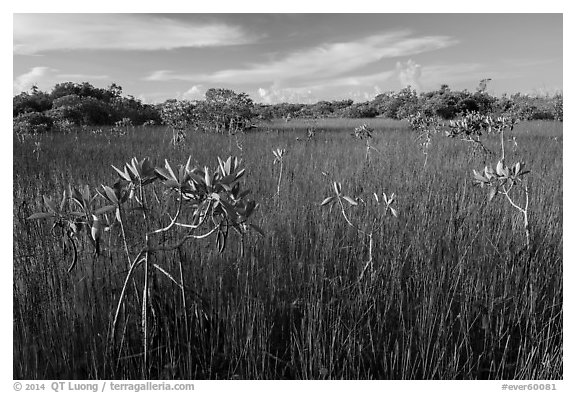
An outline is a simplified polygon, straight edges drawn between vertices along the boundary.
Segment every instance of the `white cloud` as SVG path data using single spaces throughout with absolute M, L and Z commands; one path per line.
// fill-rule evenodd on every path
M 256 90 L 256 101 L 268 104 L 272 104 L 284 102 L 297 103 L 315 103 L 321 100 L 329 100 L 352 99 L 356 102 L 371 100 L 382 91 L 378 83 L 385 83 L 394 76 L 394 71 L 390 71 L 357 78 L 345 78 L 335 79 L 327 83 L 310 84 L 305 86 L 297 87 L 284 87 L 276 85 L 272 85 L 266 88 L 261 87 Z
M 227 25 L 219 22 L 175 20 L 164 16 L 137 14 L 14 14 L 14 54 L 35 54 L 48 51 L 61 50 L 141 50 L 145 51 L 156 50 L 165 50 L 178 48 L 232 45 L 242 44 L 253 41 L 256 37 L 250 36 L 239 27 Z
M 291 103 L 297 103 L 312 104 L 322 100 L 329 100 L 327 101 L 346 99 L 351 99 L 355 102 L 369 101 L 382 92 L 378 86 L 363 86 L 350 90 L 332 89 L 327 86 L 324 87 L 316 87 L 310 88 L 306 87 L 294 88 L 289 87 L 281 88 L 277 87 L 263 88 L 257 88 L 255 101 L 267 104 L 274 104 L 286 102 Z
M 256 91 L 256 95 L 261 103 L 271 104 L 284 102 L 299 103 L 314 103 L 320 100 L 352 99 L 356 102 L 370 100 L 382 92 L 380 85 L 385 84 L 391 80 L 395 75 L 395 71 L 384 71 L 378 73 L 359 76 L 340 77 L 324 80 L 325 81 L 307 83 L 302 86 L 285 86 L 274 84 L 266 88 L 261 87 Z
M 182 98 L 189 100 L 201 100 L 205 98 L 205 93 L 206 89 L 204 89 L 202 85 L 194 85 L 188 90 L 182 94 Z
M 148 80 L 164 81 L 171 80 L 200 81 L 204 83 L 229 83 L 233 84 L 252 83 L 273 83 L 279 86 L 297 85 L 310 81 L 325 80 L 339 76 L 386 58 L 391 58 L 410 55 L 439 49 L 455 44 L 455 40 L 446 36 L 433 36 L 411 37 L 409 32 L 404 31 L 374 35 L 355 41 L 326 44 L 309 49 L 290 53 L 282 58 L 265 62 L 249 64 L 244 68 L 222 70 L 209 74 L 180 74 L 166 70 L 155 71 L 145 79 Z
M 256 101 L 266 104 L 271 104 L 287 102 L 290 103 L 313 103 L 318 101 L 312 90 L 307 88 L 283 88 L 272 87 L 268 88 L 259 88 L 257 91 L 259 97 Z
M 396 69 L 398 73 L 398 77 L 403 88 L 404 87 L 410 86 L 417 91 L 421 90 L 421 84 L 420 80 L 422 73 L 422 67 L 411 59 L 405 63 L 397 62 Z
M 51 70 L 49 67 L 39 66 L 34 67 L 29 71 L 16 77 L 13 81 L 13 92 L 15 95 L 28 90 L 34 85 L 38 85 L 45 79 L 47 75 Z

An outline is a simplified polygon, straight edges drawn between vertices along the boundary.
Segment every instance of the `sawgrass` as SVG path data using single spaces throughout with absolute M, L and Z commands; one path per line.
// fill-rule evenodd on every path
M 464 143 L 440 137 L 433 139 L 427 164 L 406 124 L 383 119 L 349 120 L 330 119 L 318 121 L 299 120 L 263 124 L 258 131 L 236 136 L 189 134 L 185 146 L 170 147 L 171 132 L 163 128 L 132 128 L 122 137 L 108 130 L 95 134 L 44 135 L 23 141 L 14 140 L 14 197 L 13 379 L 138 379 L 142 377 L 142 344 L 139 327 L 140 295 L 131 290 L 123 312 L 118 343 L 109 346 L 111 325 L 127 266 L 121 249 L 110 240 L 102 257 L 93 258 L 91 244 L 84 240 L 76 270 L 66 273 L 72 255 L 64 253 L 59 239 L 51 236 L 49 223 L 24 219 L 42 208 L 42 194 L 59 196 L 68 184 L 97 186 L 114 182 L 115 174 L 110 165 L 120 166 L 133 157 L 149 157 L 158 166 L 167 158 L 173 163 L 184 163 L 190 154 L 197 164 L 215 166 L 217 156 L 240 155 L 247 172 L 242 182 L 260 206 L 253 219 L 267 235 L 246 237 L 244 257 L 239 257 L 239 238 L 232 237 L 225 252 L 219 255 L 211 239 L 189 243 L 184 249 L 156 256 L 154 261 L 177 278 L 179 261 L 183 262 L 188 308 L 184 314 L 179 288 L 164 276 L 157 276 L 147 377 L 154 379 L 563 379 L 562 324 L 562 125 L 554 122 L 522 123 L 513 131 L 519 146 L 507 145 L 509 159 L 525 161 L 530 172 L 532 243 L 527 251 L 517 211 L 502 200 L 487 203 L 486 192 L 472 185 L 472 170 L 485 166 L 485 156 L 472 154 Z M 368 241 L 348 226 L 336 210 L 320 208 L 319 203 L 332 192 L 331 181 L 341 181 L 344 193 L 366 199 L 374 192 L 396 193 L 399 219 L 386 218 L 385 226 L 374 236 L 374 269 L 358 280 L 368 258 Z M 369 162 L 365 162 L 365 145 L 349 135 L 363 121 L 375 128 Z M 276 196 L 279 166 L 272 164 L 276 147 L 286 149 L 280 193 Z M 348 212 L 357 223 L 371 218 L 373 213 L 366 209 Z M 316 131 L 313 141 L 304 140 L 310 127 Z M 142 275 L 135 275 L 133 287 L 141 288 Z M 486 144 L 498 152 L 498 138 Z M 40 152 L 36 158 L 35 142 L 40 142 Z

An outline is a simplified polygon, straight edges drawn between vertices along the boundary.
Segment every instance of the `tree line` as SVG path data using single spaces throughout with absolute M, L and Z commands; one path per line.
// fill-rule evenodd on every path
M 228 133 L 251 128 L 257 120 L 264 120 L 300 118 L 363 118 L 384 117 L 394 119 L 404 119 L 417 113 L 449 120 L 471 112 L 499 114 L 512 114 L 520 120 L 563 120 L 563 95 L 532 96 L 519 93 L 497 97 L 490 95 L 486 90 L 487 80 L 482 80 L 475 92 L 451 90 L 448 85 L 442 85 L 438 90 L 418 93 L 410 87 L 377 95 L 373 100 L 356 103 L 350 99 L 328 101 L 324 100 L 313 104 L 284 103 L 268 104 L 255 103 L 246 93 L 237 93 L 230 89 L 212 88 L 205 93 L 205 99 L 192 101 L 171 99 L 159 104 L 146 104 L 131 95 L 123 96 L 122 87 L 114 83 L 106 88 L 98 88 L 87 82 L 80 83 L 68 82 L 56 84 L 50 92 L 44 92 L 34 86 L 27 92 L 23 92 L 13 97 L 14 132 L 38 132 L 64 129 L 78 126 L 139 125 L 168 125 L 174 128 L 191 129 L 221 133 Z
M 444 120 L 451 120 L 457 118 L 466 113 L 475 112 L 482 114 L 512 114 L 520 120 L 563 120 L 563 95 L 559 94 L 543 96 L 534 96 L 518 93 L 496 97 L 489 94 L 486 90 L 486 80 L 482 80 L 475 92 L 451 90 L 445 83 L 438 90 L 418 93 L 409 86 L 396 92 L 391 91 L 380 94 L 370 101 L 355 103 L 351 99 L 335 101 L 320 101 L 314 104 L 300 104 L 284 103 L 272 105 L 260 105 L 257 109 L 259 115 L 265 119 L 280 118 L 301 118 L 324 117 L 347 118 L 363 118 L 382 117 L 400 120 L 419 113 L 432 117 L 438 117 Z

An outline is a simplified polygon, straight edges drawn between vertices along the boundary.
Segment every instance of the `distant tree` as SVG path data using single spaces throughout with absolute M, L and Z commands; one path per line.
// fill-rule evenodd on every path
M 378 114 L 388 118 L 397 119 L 401 119 L 417 112 L 420 110 L 418 96 L 415 90 L 408 86 L 402 89 L 398 92 L 394 92 L 392 91 L 380 94 L 375 97 L 371 104 L 375 109 Z
M 506 98 L 506 100 L 500 99 L 497 103 L 497 108 L 505 108 L 505 113 L 521 120 L 560 120 L 560 116 L 562 113 L 562 101 L 557 98 L 546 96 L 532 96 L 525 94 L 516 93 Z
M 75 94 L 71 94 L 57 98 L 53 102 L 53 108 L 46 113 L 56 121 L 66 121 L 80 126 L 83 122 L 83 118 L 82 97 Z
M 109 103 L 115 98 L 119 98 L 122 92 L 122 88 L 114 83 L 107 89 L 98 88 L 87 82 L 78 83 L 70 82 L 64 82 L 55 85 L 49 96 L 54 100 L 61 97 L 69 95 L 76 95 L 82 97 L 90 97 Z
M 396 112 L 395 113 L 394 119 L 403 119 L 413 114 L 416 114 L 420 109 L 418 96 L 415 90 L 412 89 L 411 86 L 407 86 L 407 87 L 401 90 L 396 94 L 395 99 Z
M 80 85 L 76 83 L 72 82 L 62 82 L 64 83 L 59 83 L 54 86 L 50 95 L 53 100 L 66 96 L 73 95 L 80 96 Z
M 93 97 L 83 97 L 76 94 L 71 94 L 54 99 L 53 108 L 47 113 L 56 120 L 62 121 L 66 120 L 78 125 L 108 125 L 113 124 L 114 120 L 112 108 L 108 103 Z
M 107 91 L 111 99 L 118 98 L 120 98 L 122 95 L 122 91 L 123 91 L 122 87 L 116 84 L 117 83 L 112 83 L 107 89 Z
M 493 113 L 499 116 L 505 113 L 510 113 L 510 111 L 514 104 L 513 100 L 506 94 L 503 94 L 501 97 L 497 98 L 493 105 Z
M 118 96 L 112 99 L 111 103 L 110 103 L 112 111 L 111 111 L 114 122 L 120 121 L 123 119 L 129 119 L 133 125 L 140 125 L 151 121 L 159 124 L 162 120 L 160 112 L 157 108 L 151 105 L 142 103 L 142 101 L 130 95 L 125 97 Z
M 82 98 L 78 95 L 74 94 L 69 94 L 71 95 L 62 96 L 58 98 L 54 99 L 53 104 L 52 102 L 52 107 L 56 109 L 58 108 L 67 106 L 70 107 L 80 106 L 82 102 Z
M 180 131 L 184 131 L 193 127 L 198 120 L 197 103 L 192 101 L 184 100 L 179 101 L 174 99 L 171 99 L 164 102 L 160 111 L 162 123 L 172 128 L 175 132 Z
M 343 100 L 331 101 L 331 105 L 334 111 L 334 112 L 339 111 L 341 111 L 353 105 L 354 101 L 351 99 L 345 99 Z
M 228 132 L 233 132 L 237 130 L 242 130 L 251 124 L 252 119 L 256 117 L 254 110 L 254 104 L 251 98 L 245 93 L 237 93 L 232 90 L 219 88 L 211 88 L 206 91 L 205 96 L 205 103 L 207 107 L 202 120 L 210 122 L 211 130 L 219 133 Z
M 444 119 L 452 119 L 456 117 L 459 111 L 458 106 L 461 96 L 456 92 L 451 91 L 448 85 L 443 84 L 439 90 L 425 93 L 421 93 L 420 98 L 422 112 L 427 116 L 438 116 Z
M 255 104 L 253 110 L 256 116 L 259 120 L 271 120 L 277 117 L 281 117 L 282 116 L 277 116 L 273 105 L 259 104 Z
M 476 103 L 478 107 L 477 111 L 482 114 L 488 114 L 492 112 L 493 106 L 497 99 L 489 94 L 483 91 L 476 91 L 472 96 L 472 98 Z
M 398 106 L 394 105 L 395 99 L 395 92 L 390 91 L 383 93 L 379 94 L 373 99 L 372 104 L 374 108 L 375 108 L 379 115 L 386 117 L 391 118 L 395 116 Z
M 292 118 L 296 118 L 302 116 L 302 110 L 306 108 L 306 105 L 302 104 L 286 103 L 282 103 L 273 105 L 273 109 L 275 113 L 275 118 L 286 118 L 289 116 Z
M 51 130 L 54 122 L 52 118 L 44 113 L 40 112 L 26 112 L 20 114 L 13 118 L 13 132 L 17 134 L 33 134 L 46 132 Z
M 472 95 L 468 92 L 461 92 L 460 95 L 461 99 L 458 102 L 456 106 L 456 113 L 459 114 L 475 112 L 480 112 L 480 105 Z
M 378 114 L 376 107 L 369 102 L 365 102 L 363 103 L 359 103 L 353 104 L 344 109 L 341 113 L 342 113 L 343 117 L 352 118 L 372 118 L 377 116 Z
M 553 97 L 554 116 L 555 120 L 562 121 L 563 121 L 563 94 L 559 93 Z
M 114 122 L 113 111 L 109 104 L 93 97 L 84 97 L 82 101 L 80 106 L 82 115 L 82 124 L 89 125 L 112 125 Z
M 44 92 L 39 90 L 37 86 L 33 86 L 30 91 L 30 93 L 26 92 L 23 92 L 13 97 L 13 116 L 16 116 L 22 113 L 33 112 L 42 112 L 51 108 L 52 106 L 52 101 L 49 95 Z
M 334 109 L 331 102 L 327 101 L 320 101 L 315 104 L 313 104 L 310 108 L 314 116 L 319 117 L 326 117 L 331 115 L 334 111 Z

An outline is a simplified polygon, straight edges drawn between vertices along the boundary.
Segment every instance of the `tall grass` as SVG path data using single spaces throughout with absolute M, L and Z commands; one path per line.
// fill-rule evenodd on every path
M 190 243 L 186 248 L 157 257 L 156 262 L 177 277 L 179 260 L 183 262 L 187 293 L 185 313 L 179 288 L 163 276 L 157 276 L 147 377 L 170 379 L 476 379 L 561 379 L 563 375 L 562 326 L 562 128 L 556 123 L 522 124 L 514 131 L 519 146 L 508 145 L 511 159 L 523 158 L 530 170 L 532 245 L 527 251 L 515 209 L 504 203 L 487 203 L 485 192 L 471 185 L 471 169 L 484 166 L 486 157 L 471 154 L 465 144 L 442 138 L 434 138 L 426 167 L 413 135 L 403 123 L 378 119 L 367 121 L 375 130 L 370 161 L 365 161 L 365 146 L 349 135 L 362 121 L 324 120 L 313 124 L 317 132 L 313 140 L 303 143 L 309 120 L 270 124 L 253 133 L 235 137 L 203 134 L 190 134 L 184 147 L 171 148 L 167 129 L 134 128 L 121 138 L 110 133 L 39 136 L 42 148 L 38 159 L 32 154 L 35 140 L 14 141 L 14 328 L 14 379 L 141 379 L 143 358 L 138 315 L 141 306 L 138 292 L 132 291 L 123 312 L 118 343 L 109 346 L 111 323 L 127 267 L 120 249 L 111 241 L 101 258 L 93 258 L 90 244 L 86 241 L 77 268 L 68 275 L 69 258 L 46 224 L 24 219 L 41 208 L 42 194 L 60 195 L 67 184 L 109 184 L 115 179 L 111 164 L 119 166 L 131 158 L 148 156 L 159 166 L 166 157 L 172 162 L 185 162 L 189 154 L 199 164 L 215 165 L 216 156 L 241 155 L 247 174 L 243 181 L 260 205 L 254 221 L 266 231 L 266 237 L 247 236 L 243 258 L 239 256 L 239 238 L 231 239 L 225 252 L 219 255 L 209 240 Z M 354 231 L 336 214 L 318 205 L 331 191 L 331 180 L 341 181 L 345 193 L 367 198 L 375 191 L 396 192 L 400 219 L 388 221 L 375 236 L 374 271 L 358 280 L 369 254 L 367 240 Z M 277 176 L 272 149 L 286 148 L 280 195 L 276 197 Z M 367 209 L 349 212 L 357 222 L 370 218 Z M 133 285 L 139 288 L 143 277 L 136 275 Z M 498 139 L 487 145 L 498 152 Z

